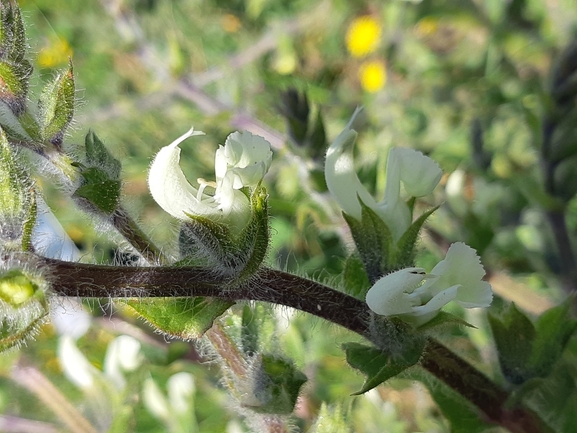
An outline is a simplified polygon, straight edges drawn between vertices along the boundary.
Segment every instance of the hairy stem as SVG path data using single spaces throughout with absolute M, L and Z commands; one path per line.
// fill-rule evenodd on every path
M 100 297 L 166 297 L 168 287 L 172 296 L 206 296 L 235 301 L 259 301 L 288 306 L 317 316 L 371 339 L 369 324 L 370 311 L 364 302 L 323 285 L 285 272 L 264 268 L 250 281 L 239 286 L 228 286 L 224 279 L 199 268 L 150 267 L 146 268 L 107 267 L 58 261 L 39 257 L 40 264 L 50 269 L 49 274 L 53 275 L 52 286 L 55 293 L 61 296 Z M 523 407 L 504 409 L 509 394 L 464 360 L 434 340 L 429 339 L 420 365 L 478 407 L 487 420 L 507 428 L 515 433 L 553 432 L 533 411 Z

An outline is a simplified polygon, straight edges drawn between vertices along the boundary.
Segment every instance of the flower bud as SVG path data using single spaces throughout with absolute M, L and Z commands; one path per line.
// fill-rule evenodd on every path
M 73 117 L 75 105 L 75 86 L 72 62 L 71 61 L 68 70 L 58 75 L 53 81 L 48 83 L 44 89 L 39 100 L 39 119 L 42 138 L 44 142 L 48 142 L 57 147 L 61 146 L 67 129 L 71 122 Z
M 21 116 L 26 110 L 26 100 L 28 92 L 29 80 L 33 68 L 29 61 L 25 59 L 26 52 L 27 48 L 24 27 L 20 10 L 18 6 L 14 6 L 12 2 L 2 1 L 0 8 L 0 101 L 6 104 L 15 116 Z
M 42 278 L 18 267 L 6 266 L 6 262 L 1 262 L 0 270 L 0 352 L 19 347 L 23 343 L 35 335 L 40 325 L 44 322 L 48 315 L 48 309 L 44 294 L 47 284 Z

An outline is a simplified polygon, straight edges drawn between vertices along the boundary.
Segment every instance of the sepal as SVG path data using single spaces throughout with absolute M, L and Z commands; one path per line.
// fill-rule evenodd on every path
M 439 207 L 437 206 L 424 213 L 412 223 L 396 242 L 391 231 L 383 219 L 359 197 L 358 199 L 361 207 L 361 216 L 359 220 L 345 213 L 343 215 L 349 227 L 370 282 L 374 284 L 382 276 L 398 269 L 412 266 L 415 254 L 415 248 L 421 227 L 428 218 Z
M 25 59 L 27 48 L 24 26 L 21 13 L 18 6 L 13 6 L 11 2 L 3 2 L 0 11 L 0 81 L 2 81 L 2 89 L 0 92 L 0 100 L 18 117 L 26 111 L 26 101 L 28 93 L 29 83 L 29 78 L 32 72 L 32 66 L 29 61 Z
M 206 217 L 195 215 L 188 215 L 190 220 L 182 223 L 179 239 L 181 257 L 183 258 L 180 264 L 189 265 L 206 266 L 237 283 L 244 281 L 252 276 L 258 269 L 266 255 L 269 238 L 267 194 L 266 189 L 261 186 L 257 186 L 250 196 L 251 215 L 249 221 L 236 237 L 225 224 L 213 221 Z

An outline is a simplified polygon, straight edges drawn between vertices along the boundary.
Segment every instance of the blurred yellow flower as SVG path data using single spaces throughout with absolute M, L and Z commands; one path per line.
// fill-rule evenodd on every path
M 66 39 L 58 38 L 51 41 L 49 45 L 41 49 L 41 50 L 37 58 L 38 65 L 43 68 L 51 68 L 58 66 L 67 62 L 69 58 L 73 56 L 73 51 Z
M 381 33 L 381 26 L 378 21 L 369 15 L 365 15 L 354 19 L 349 26 L 346 35 L 346 46 L 351 55 L 355 57 L 362 57 L 376 50 L 380 41 Z
M 239 18 L 232 14 L 227 13 L 223 16 L 221 20 L 221 24 L 224 30 L 228 33 L 235 33 L 240 30 L 241 26 L 242 26 L 241 22 Z
M 416 30 L 419 35 L 424 36 L 430 35 L 436 32 L 439 26 L 439 22 L 437 18 L 433 17 L 423 17 L 416 25 Z
M 387 74 L 384 62 L 376 60 L 369 60 L 371 61 L 366 61 L 361 64 L 359 70 L 359 76 L 361 85 L 365 91 L 372 93 L 379 91 L 384 87 L 387 78 Z

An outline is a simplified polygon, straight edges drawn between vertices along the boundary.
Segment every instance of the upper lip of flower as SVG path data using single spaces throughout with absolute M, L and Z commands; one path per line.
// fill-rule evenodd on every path
M 198 179 L 199 187 L 195 188 L 187 180 L 179 165 L 180 157 L 180 149 L 178 145 L 191 136 L 204 135 L 204 133 L 191 128 L 190 130 L 159 151 L 151 164 L 148 177 L 148 183 L 151 194 L 157 203 L 168 213 L 179 219 L 186 220 L 190 215 L 199 216 L 209 216 L 221 219 L 235 215 L 229 219 L 230 225 L 238 228 L 243 227 L 250 217 L 250 205 L 248 197 L 240 189 L 247 186 L 254 187 L 259 183 L 270 166 L 272 155 L 269 143 L 261 137 L 255 136 L 248 132 L 234 133 L 227 138 L 226 143 L 217 150 L 215 157 L 216 182 L 208 182 L 203 179 Z M 210 195 L 205 192 L 206 188 L 214 188 L 214 194 Z
M 442 172 L 439 166 L 431 159 L 419 152 L 411 149 L 397 148 L 391 149 L 387 162 L 385 195 L 382 201 L 377 203 L 360 181 L 354 168 L 352 150 L 358 133 L 350 127 L 361 109 L 357 109 L 345 128 L 334 141 L 328 149 L 325 167 L 325 175 L 328 188 L 331 193 L 345 213 L 360 221 L 362 210 L 359 200 L 376 212 L 387 225 L 395 239 L 399 239 L 411 223 L 411 213 L 407 205 L 400 197 L 400 183 L 403 182 L 406 192 L 415 197 L 420 197 L 431 193 L 440 180 Z

